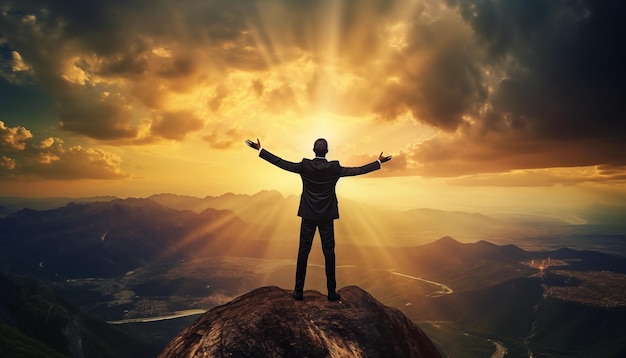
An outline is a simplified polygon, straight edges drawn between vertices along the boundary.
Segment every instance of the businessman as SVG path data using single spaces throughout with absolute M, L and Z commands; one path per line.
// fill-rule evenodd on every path
M 315 154 L 315 159 L 304 159 L 300 162 L 296 163 L 284 160 L 262 148 L 259 138 L 256 143 L 248 139 L 245 144 L 254 149 L 260 151 L 259 156 L 282 169 L 299 174 L 302 180 L 303 186 L 298 212 L 301 219 L 300 237 L 293 298 L 297 300 L 302 300 L 308 259 L 315 231 L 319 230 L 325 262 L 325 266 L 328 294 L 328 300 L 333 301 L 339 300 L 340 296 L 336 291 L 335 264 L 335 257 L 334 220 L 339 218 L 337 197 L 335 190 L 336 184 L 341 177 L 365 174 L 380 169 L 382 163 L 389 161 L 392 157 L 380 154 L 378 160 L 360 167 L 342 167 L 338 161 L 326 161 L 326 155 L 328 151 L 328 142 L 321 137 L 314 142 L 313 150 Z

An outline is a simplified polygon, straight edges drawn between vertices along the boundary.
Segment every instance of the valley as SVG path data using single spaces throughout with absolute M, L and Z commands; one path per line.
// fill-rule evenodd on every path
M 81 302 L 83 309 L 121 327 L 142 325 L 160 337 L 167 337 L 183 329 L 188 322 L 210 308 L 224 304 L 256 287 L 269 286 L 289 288 L 292 283 L 294 262 L 288 259 L 273 260 L 245 257 L 214 257 L 167 263 L 144 267 L 115 278 L 97 279 L 90 278 L 71 280 L 56 284 L 58 292 L 90 291 L 93 295 Z M 455 290 L 444 283 L 402 273 L 395 270 L 355 265 L 338 265 L 337 272 L 340 284 L 353 285 L 363 288 L 386 305 L 398 308 L 421 327 L 425 327 L 430 337 L 441 344 L 456 335 L 449 330 L 454 330 L 466 338 L 447 343 L 446 351 L 450 344 L 457 345 L 454 356 L 470 357 L 478 346 L 481 354 L 492 351 L 495 356 L 503 357 L 504 351 L 511 355 L 532 351 L 535 356 L 560 357 L 558 353 L 547 355 L 540 353 L 546 349 L 525 341 L 529 337 L 519 340 L 485 327 L 494 327 L 493 322 L 486 325 L 479 322 L 492 315 L 491 320 L 508 320 L 516 316 L 503 311 L 493 316 L 492 309 L 501 310 L 502 300 L 506 300 L 515 307 L 521 308 L 518 302 L 510 300 L 510 288 L 505 280 L 500 288 L 479 285 L 463 289 L 461 297 L 455 297 Z M 618 309 L 623 314 L 626 310 L 624 302 L 624 275 L 605 271 L 562 271 L 563 266 L 556 266 L 528 276 L 523 273 L 517 279 L 527 280 L 539 295 L 526 306 L 529 313 L 546 299 L 575 303 L 601 311 Z M 312 257 L 305 288 L 325 292 L 325 278 L 321 257 Z M 461 306 L 460 317 L 447 313 L 431 314 L 449 308 L 450 304 Z M 484 316 L 465 321 L 468 311 L 484 311 Z M 529 334 L 538 329 L 535 312 Z M 479 292 L 484 292 L 491 299 L 485 300 Z M 473 277 L 472 272 L 466 272 L 465 277 Z M 448 301 L 439 301 L 444 295 Z M 172 320 L 166 324 L 159 321 Z M 111 298 L 104 302 L 103 297 Z
M 604 307 L 614 309 L 626 309 L 626 275 L 608 271 L 588 271 L 588 272 L 560 270 L 555 270 L 553 274 L 562 278 L 562 284 L 550 285 L 546 287 L 546 295 L 562 300 L 597 307 Z

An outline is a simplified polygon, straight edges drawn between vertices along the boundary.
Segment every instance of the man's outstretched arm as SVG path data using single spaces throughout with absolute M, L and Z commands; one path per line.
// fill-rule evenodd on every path
M 376 170 L 380 169 L 382 164 L 392 159 L 392 155 L 387 156 L 383 156 L 383 152 L 381 152 L 379 156 L 378 160 L 360 167 L 341 167 L 341 176 L 353 176 L 365 174 Z
M 296 173 L 300 173 L 301 163 L 295 163 L 284 160 L 277 156 L 262 148 L 261 144 L 258 138 L 256 143 L 248 139 L 246 140 L 246 144 L 253 149 L 260 150 L 259 156 L 265 160 L 277 166 L 282 169 L 292 172 Z

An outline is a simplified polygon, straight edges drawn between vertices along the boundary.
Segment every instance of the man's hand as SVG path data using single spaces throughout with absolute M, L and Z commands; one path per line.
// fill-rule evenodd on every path
M 261 148 L 261 144 L 259 139 L 257 137 L 257 143 L 254 142 L 248 139 L 246 140 L 246 144 L 250 147 L 254 149 L 259 150 Z
M 381 163 L 381 164 L 386 162 L 392 159 L 392 157 L 391 155 L 387 156 L 383 156 L 383 152 L 381 152 L 378 159 Z

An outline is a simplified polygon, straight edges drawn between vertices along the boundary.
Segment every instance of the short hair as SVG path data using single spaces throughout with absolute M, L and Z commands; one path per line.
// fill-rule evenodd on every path
M 328 145 L 327 141 L 323 138 L 320 138 L 315 141 L 313 149 L 314 153 L 315 151 L 316 156 L 325 156 L 328 151 Z

